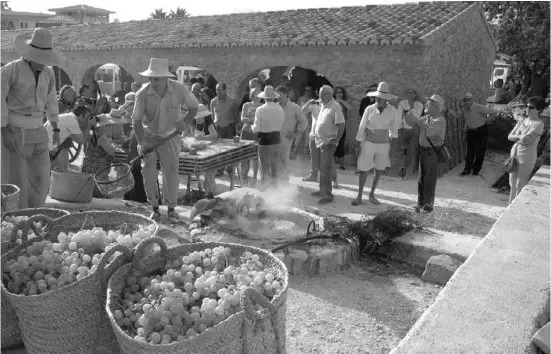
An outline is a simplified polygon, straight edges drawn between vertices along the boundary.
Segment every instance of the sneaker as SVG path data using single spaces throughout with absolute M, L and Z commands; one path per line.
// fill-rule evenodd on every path
M 433 206 L 429 205 L 425 205 L 423 208 L 424 211 L 428 213 L 432 212 L 433 210 Z
M 179 216 L 177 212 L 176 212 L 174 208 L 169 208 L 168 211 L 167 215 L 170 222 L 173 223 L 178 223 L 179 221 Z
M 302 181 L 306 181 L 317 182 L 317 175 L 311 174 L 308 175 L 308 176 L 302 179 Z
M 477 176 L 479 175 L 479 171 L 475 171 L 477 172 L 473 171 L 472 174 L 472 175 Z
M 465 176 L 471 174 L 471 171 L 464 171 L 466 170 L 462 171 L 459 175 L 460 176 Z
M 401 180 L 405 180 L 407 172 L 405 168 L 401 168 L 400 172 L 399 173 L 398 178 Z
M 153 211 L 150 215 L 150 219 L 154 220 L 155 221 L 159 221 L 161 217 L 161 215 L 158 207 L 154 208 L 153 207 Z

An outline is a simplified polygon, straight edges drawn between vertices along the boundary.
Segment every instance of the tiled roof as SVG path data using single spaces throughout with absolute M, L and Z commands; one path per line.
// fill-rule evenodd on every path
M 66 7 L 58 8 L 48 9 L 48 11 L 57 12 L 78 12 L 80 11 L 85 13 L 94 14 L 100 14 L 105 15 L 110 14 L 114 14 L 115 12 L 82 4 L 80 5 L 75 5 Z
M 173 20 L 148 20 L 96 25 L 81 25 L 53 28 L 54 45 L 62 51 L 147 48 L 278 46 L 366 45 L 370 44 L 389 45 L 422 42 L 429 43 L 432 32 L 449 25 L 452 20 L 470 7 L 480 5 L 466 2 L 437 2 L 414 4 L 296 10 L 259 13 L 242 13 L 213 16 L 204 16 Z M 2 51 L 13 51 L 13 40 L 16 35 L 31 32 L 31 30 L 17 30 L 13 31 L 2 31 L 1 42 Z
M 79 23 L 75 19 L 69 16 L 63 15 L 54 15 L 39 21 L 38 23 Z
M 42 17 L 47 17 L 52 15 L 50 14 L 38 13 L 28 12 L 24 12 L 8 10 L 2 10 L 1 13 L 2 16 L 23 16 Z

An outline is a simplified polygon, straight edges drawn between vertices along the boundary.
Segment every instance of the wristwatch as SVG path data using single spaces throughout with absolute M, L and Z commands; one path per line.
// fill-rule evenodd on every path
M 60 133 L 60 129 L 58 128 L 52 130 L 54 131 L 52 132 L 56 133 Z

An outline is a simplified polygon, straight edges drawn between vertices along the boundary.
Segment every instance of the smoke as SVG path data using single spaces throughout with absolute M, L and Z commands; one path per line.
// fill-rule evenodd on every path
M 272 207 L 289 207 L 296 206 L 299 201 L 299 189 L 297 185 L 291 184 L 282 184 L 277 187 L 270 187 L 259 194 L 264 200 L 267 206 Z

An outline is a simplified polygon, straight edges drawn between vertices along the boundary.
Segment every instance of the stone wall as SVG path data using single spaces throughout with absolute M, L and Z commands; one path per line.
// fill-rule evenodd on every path
M 477 103 L 485 104 L 496 51 L 492 38 L 480 8 L 472 6 L 430 37 L 431 45 L 427 47 L 424 60 L 424 74 L 420 86 L 426 96 L 436 93 L 441 95 L 446 101 L 448 107 L 456 110 L 464 93 L 471 92 L 474 96 Z M 449 166 L 442 166 L 444 172 L 463 162 L 465 155 L 465 139 L 463 131 L 464 121 L 447 118 L 446 144 L 452 155 L 452 161 Z

